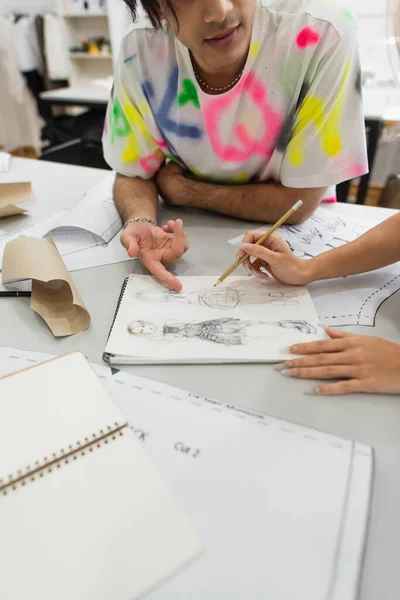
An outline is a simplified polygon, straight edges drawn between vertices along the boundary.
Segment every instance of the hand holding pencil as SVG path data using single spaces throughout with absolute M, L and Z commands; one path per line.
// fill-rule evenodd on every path
M 256 241 L 256 245 L 262 245 L 273 233 L 280 226 L 295 212 L 303 205 L 303 201 L 299 200 L 266 232 Z M 249 258 L 249 254 L 245 253 L 242 257 L 230 266 L 220 277 L 217 281 L 214 287 L 223 281 L 239 266 L 244 263 L 245 260 Z

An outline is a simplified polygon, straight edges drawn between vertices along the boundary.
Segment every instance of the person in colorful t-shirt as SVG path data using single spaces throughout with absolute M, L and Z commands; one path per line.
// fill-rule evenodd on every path
M 361 78 L 356 38 L 356 24 L 349 11 L 328 0 L 261 0 L 261 4 L 254 0 L 142 0 L 147 16 L 131 26 L 124 38 L 115 76 L 114 86 L 106 117 L 103 141 L 105 159 L 117 173 L 113 199 L 126 226 L 120 239 L 131 257 L 137 256 L 154 275 L 175 290 L 182 289 L 179 280 L 165 269 L 165 265 L 181 257 L 189 246 L 180 218 L 160 228 L 156 224 L 158 194 L 173 206 L 191 206 L 253 221 L 274 222 L 301 197 L 303 208 L 293 215 L 292 222 L 304 221 L 323 200 L 334 199 L 334 185 L 367 172 L 366 146 L 361 91 Z M 135 14 L 138 0 L 123 0 Z

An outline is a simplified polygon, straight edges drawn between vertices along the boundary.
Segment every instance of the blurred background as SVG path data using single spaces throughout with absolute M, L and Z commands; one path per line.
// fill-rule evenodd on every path
M 101 137 L 107 101 L 111 91 L 114 65 L 122 36 L 132 19 L 122 0 L 0 0 L 0 103 L 0 149 L 19 156 L 108 169 L 102 157 Z M 400 207 L 400 0 L 348 0 L 346 4 L 358 21 L 365 116 L 371 174 L 360 181 L 351 181 L 338 187 L 339 200 Z

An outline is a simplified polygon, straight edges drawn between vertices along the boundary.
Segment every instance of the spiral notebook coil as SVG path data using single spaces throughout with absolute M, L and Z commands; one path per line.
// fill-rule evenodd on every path
M 124 280 L 118 300 L 111 326 L 108 334 L 107 339 L 108 340 L 110 336 L 116 320 L 118 313 L 128 282 L 129 278 L 128 277 L 124 279 Z M 103 360 L 109 364 L 111 356 L 115 356 L 109 353 L 105 352 L 104 352 L 102 356 Z
M 119 424 L 116 422 L 113 426 L 109 426 L 105 429 L 91 435 L 83 440 L 70 445 L 66 449 L 62 448 L 57 452 L 45 457 L 41 460 L 36 460 L 33 464 L 29 465 L 13 474 L 9 474 L 6 478 L 0 479 L 0 494 L 5 495 L 22 487 L 41 478 L 47 473 L 51 473 L 55 470 L 74 461 L 83 456 L 88 452 L 92 452 L 103 445 L 116 440 L 119 436 L 123 436 L 124 431 L 127 427 L 127 423 Z

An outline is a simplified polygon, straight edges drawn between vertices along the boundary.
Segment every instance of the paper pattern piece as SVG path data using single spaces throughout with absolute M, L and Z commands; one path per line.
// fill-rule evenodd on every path
M 34 198 L 30 182 L 17 182 L 15 183 L 0 183 L 0 218 L 25 214 L 26 210 L 20 207 L 17 203 L 23 202 Z
M 400 289 L 400 263 L 370 273 L 313 283 L 308 286 L 317 310 L 320 321 L 324 326 L 374 326 L 377 313 L 381 304 Z M 367 231 L 379 222 L 365 219 L 357 219 L 322 208 L 318 208 L 312 216 L 303 224 L 280 227 L 277 231 L 285 240 L 295 255 L 300 258 L 309 259 L 319 254 L 352 241 Z M 230 240 L 232 244 L 242 240 L 244 234 Z M 258 229 L 264 231 L 268 226 L 264 226 Z
M 3 265 L 3 284 L 12 283 L 19 280 L 32 279 L 32 285 L 31 308 L 42 317 L 49 327 L 55 337 L 70 335 L 78 333 L 88 328 L 90 324 L 90 316 L 74 283 L 71 278 L 59 253 L 51 238 L 44 239 L 21 237 L 8 243 L 5 249 Z
M 8 172 L 10 168 L 11 156 L 11 154 L 7 152 L 1 151 L 0 154 L 0 173 Z
M 324 338 L 323 330 L 317 326 L 318 317 L 306 288 L 282 286 L 272 281 L 265 282 L 247 277 L 232 277 L 223 285 L 213 288 L 218 276 L 210 277 L 182 277 L 183 292 L 173 292 L 151 277 L 144 275 L 130 275 L 105 352 L 115 356 L 112 361 L 117 363 L 120 356 L 123 363 L 126 356 L 132 363 L 145 363 L 248 362 L 278 361 L 289 355 L 287 349 L 289 345 L 302 341 L 311 341 Z
M 50 233 L 69 271 L 79 270 L 104 265 L 133 260 L 129 258 L 119 239 L 122 228 L 121 220 L 113 201 L 113 187 L 116 173 L 111 173 L 99 181 L 75 206 L 71 211 L 60 211 L 48 219 L 32 226 L 4 236 L 0 236 L 0 266 L 4 247 L 7 242 L 20 236 L 33 237 L 44 237 Z
M 0 551 L 2 596 L 8 600 L 37 599 L 56 600 L 132 600 L 141 597 L 161 581 L 197 556 L 201 548 L 199 539 L 187 516 L 183 513 L 144 450 L 127 425 L 126 420 L 82 354 L 75 352 L 36 366 L 30 364 L 28 369 L 0 380 Z M 11 475 L 13 485 L 7 485 Z
M 372 476 L 372 448 L 311 429 L 226 404 L 105 366 L 92 366 L 117 404 L 131 428 L 195 525 L 206 549 L 201 557 L 149 594 L 145 600 L 226 600 L 262 599 L 281 600 L 357 600 L 369 511 Z M 0 374 L 46 359 L 45 354 L 0 348 Z
M 109 243 L 121 229 L 121 219 L 115 207 L 113 200 L 113 187 L 115 179 L 115 174 L 112 173 L 102 178 L 72 209 L 65 217 L 63 217 L 58 225 L 52 229 L 52 233 L 65 230 L 76 229 L 90 233 L 101 239 L 103 243 Z

